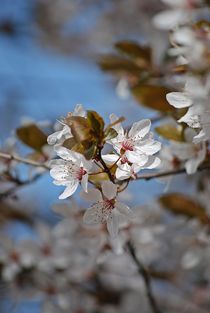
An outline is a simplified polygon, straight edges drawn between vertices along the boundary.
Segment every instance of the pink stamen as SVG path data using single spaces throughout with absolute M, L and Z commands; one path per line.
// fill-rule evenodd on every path
M 112 200 L 105 199 L 104 202 L 104 206 L 106 210 L 110 211 L 114 209 L 115 199 L 110 199 Z
M 130 140 L 124 140 L 122 143 L 122 147 L 126 152 L 126 150 L 133 151 L 133 142 Z
M 88 172 L 82 167 L 81 166 L 76 174 L 76 178 L 80 181 L 82 180 L 82 177 Z

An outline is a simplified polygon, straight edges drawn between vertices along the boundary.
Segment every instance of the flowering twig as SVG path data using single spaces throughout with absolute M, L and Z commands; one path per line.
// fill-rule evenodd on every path
M 166 171 L 149 173 L 145 173 L 136 177 L 135 180 L 147 180 L 175 175 L 183 174 L 187 173 L 185 168 L 179 168 L 181 169 L 170 170 Z M 38 162 L 30 159 L 29 159 L 21 157 L 17 155 L 0 152 L 0 158 L 10 160 L 14 160 L 17 162 L 27 164 L 32 166 L 44 168 L 44 169 L 48 170 L 51 168 L 45 163 Z M 106 164 L 100 156 L 100 161 L 103 166 L 104 171 L 109 177 L 111 181 L 115 183 L 112 175 L 110 171 L 110 167 L 109 169 Z M 204 163 L 204 164 L 199 167 L 198 167 L 197 171 L 201 171 L 205 170 L 210 169 L 210 163 Z
M 41 167 L 46 169 L 47 170 L 51 168 L 45 163 L 42 163 L 35 161 L 31 159 L 21 157 L 15 154 L 11 154 L 2 152 L 0 152 L 0 158 L 6 159 L 10 161 L 15 160 L 13 161 L 17 161 L 17 162 L 26 164 L 31 165 L 37 167 Z
M 13 183 L 16 185 L 1 193 L 0 194 L 0 201 L 1 201 L 14 194 L 17 190 L 18 189 L 27 185 L 29 185 L 33 183 L 38 180 L 41 176 L 41 174 L 37 174 L 30 179 L 28 179 L 24 181 L 17 179 L 19 178 L 14 178 L 12 177 L 11 183 Z
M 145 285 L 145 287 L 148 299 L 149 302 L 153 313 L 161 313 L 156 302 L 156 300 L 153 294 L 151 284 L 151 278 L 148 271 L 147 270 L 142 263 L 137 257 L 135 251 L 135 250 L 131 242 L 129 241 L 127 245 L 128 246 L 128 250 L 132 258 L 138 269 L 138 271 L 144 281 Z
M 159 172 L 152 173 L 148 173 L 140 175 L 139 175 L 134 179 L 141 180 L 149 180 L 151 179 L 165 177 L 173 175 L 185 174 L 186 173 L 186 169 L 185 168 L 181 168 L 181 169 L 172 170 Z M 207 164 L 204 164 L 199 167 L 198 167 L 197 171 L 201 171 L 203 170 L 210 169 L 210 163 L 205 163 Z

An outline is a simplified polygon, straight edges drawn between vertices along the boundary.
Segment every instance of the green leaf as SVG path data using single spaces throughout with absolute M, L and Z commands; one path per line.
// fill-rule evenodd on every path
M 169 193 L 171 194 L 167 194 L 160 197 L 159 200 L 163 207 L 168 210 L 175 214 L 180 215 L 184 215 L 190 218 L 196 218 L 200 220 L 203 224 L 209 224 L 210 222 L 209 218 L 206 213 L 204 208 L 197 202 L 183 194 L 179 193 Z
M 175 126 L 170 124 L 166 124 L 156 127 L 155 129 L 158 134 L 164 138 L 169 140 L 180 141 L 182 142 L 184 140 L 183 133 L 183 127 L 181 125 Z
M 17 129 L 16 132 L 17 137 L 26 145 L 35 150 L 39 150 L 39 152 L 46 143 L 47 145 L 47 137 L 43 131 L 36 125 L 35 124 L 31 124 L 29 125 L 23 126 Z
M 167 101 L 166 98 L 166 94 L 172 91 L 172 90 L 164 86 L 152 85 L 141 85 L 139 84 L 131 89 L 132 94 L 139 103 L 140 104 L 149 108 L 155 110 L 162 112 L 172 112 L 176 109 L 170 105 Z
M 108 128 L 105 133 L 105 140 L 110 140 L 116 137 L 117 137 L 118 133 L 117 132 L 114 128 Z
M 120 41 L 115 44 L 115 48 L 121 52 L 126 54 L 128 56 L 135 59 L 138 63 L 139 66 L 146 67 L 150 66 L 152 60 L 151 53 L 151 48 L 147 46 L 142 46 L 137 43 L 133 41 L 128 41 L 124 40 L 126 41 Z

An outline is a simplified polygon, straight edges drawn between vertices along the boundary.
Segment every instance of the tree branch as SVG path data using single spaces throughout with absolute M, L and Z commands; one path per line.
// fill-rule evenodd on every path
M 151 280 L 149 273 L 142 263 L 137 257 L 135 251 L 135 250 L 131 242 L 129 241 L 127 245 L 128 247 L 129 252 L 132 258 L 138 269 L 138 271 L 144 281 L 147 297 L 151 307 L 153 313 L 161 313 L 161 311 L 159 309 L 152 291 Z
M 171 170 L 159 172 L 147 173 L 140 175 L 139 175 L 134 179 L 132 180 L 147 180 L 164 177 L 175 175 L 184 174 L 186 174 L 186 170 L 185 168 L 181 168 L 179 169 Z M 37 167 L 41 167 L 47 170 L 51 169 L 50 168 L 46 163 L 41 163 L 30 159 L 24 158 L 14 154 L 11 154 L 0 152 L 0 158 L 18 162 Z M 102 165 L 105 172 L 109 177 L 112 182 L 115 183 L 114 178 L 106 164 L 103 160 L 100 153 L 99 154 L 99 159 Z M 204 164 L 199 167 L 198 166 L 198 171 L 202 171 L 205 170 L 210 169 L 210 163 L 204 163 Z
M 148 173 L 140 175 L 137 176 L 135 180 L 150 180 L 156 178 L 166 177 L 169 176 L 182 174 L 186 174 L 186 169 L 184 168 L 180 168 L 180 169 L 165 171 L 152 173 Z M 210 163 L 205 163 L 207 164 L 204 164 L 199 167 L 198 167 L 197 171 L 201 171 L 205 170 L 210 169 Z
M 33 160 L 21 157 L 15 154 L 10 154 L 2 152 L 0 152 L 0 158 L 6 159 L 10 161 L 14 160 L 15 161 L 29 165 L 37 167 L 41 167 L 46 169 L 47 170 L 51 169 L 50 168 L 46 163 L 43 163 L 37 162 Z

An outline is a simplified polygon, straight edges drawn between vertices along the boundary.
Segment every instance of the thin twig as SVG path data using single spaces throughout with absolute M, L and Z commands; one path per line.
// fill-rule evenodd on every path
M 129 241 L 127 245 L 128 247 L 129 252 L 132 258 L 138 269 L 138 271 L 144 281 L 147 297 L 151 307 L 153 313 L 161 313 L 161 312 L 157 305 L 156 300 L 152 291 L 151 280 L 150 274 L 149 273 L 142 263 L 137 257 L 135 251 L 135 250 L 131 242 Z
M 137 180 L 149 180 L 151 179 L 165 177 L 173 175 L 186 174 L 186 169 L 184 168 L 180 168 L 180 169 L 165 171 L 152 173 L 148 173 L 140 175 L 139 175 L 134 179 Z M 203 170 L 210 169 L 210 163 L 205 163 L 207 164 L 204 164 L 199 167 L 198 167 L 197 171 L 201 171 Z
M 7 190 L 1 193 L 0 194 L 0 201 L 1 201 L 7 198 L 12 195 L 18 190 L 22 187 L 29 185 L 37 181 L 41 176 L 41 174 L 38 174 L 36 175 L 30 179 L 23 181 L 20 180 L 16 178 L 12 181 L 11 182 L 15 183 L 15 186 L 14 186 Z
M 45 168 L 46 170 L 50 169 L 48 165 L 46 163 L 42 163 L 26 158 L 21 157 L 15 154 L 10 154 L 2 152 L 0 152 L 0 158 L 6 159 L 12 161 L 12 160 L 16 161 L 20 163 L 23 163 L 28 165 L 32 165 L 32 166 Z
M 143 174 L 136 177 L 135 180 L 149 180 L 151 179 L 165 177 L 173 175 L 186 174 L 186 170 L 185 168 L 181 168 L 179 169 L 159 172 L 147 173 Z M 22 163 L 37 167 L 40 167 L 48 170 L 51 168 L 45 163 L 43 163 L 37 162 L 33 160 L 21 157 L 20 156 L 6 153 L 0 152 L 0 158 L 6 159 L 11 161 L 14 160 L 20 163 Z M 103 166 L 104 171 L 109 177 L 112 182 L 115 183 L 114 178 L 106 164 L 103 160 L 100 151 L 99 157 L 100 161 Z M 197 171 L 200 171 L 210 169 L 210 163 L 204 163 L 204 164 L 199 167 L 198 167 Z

